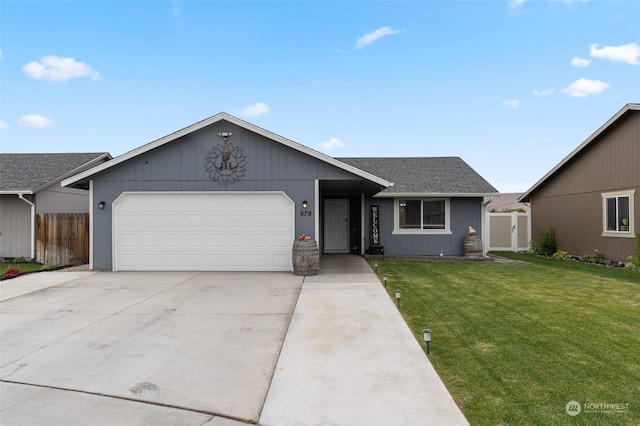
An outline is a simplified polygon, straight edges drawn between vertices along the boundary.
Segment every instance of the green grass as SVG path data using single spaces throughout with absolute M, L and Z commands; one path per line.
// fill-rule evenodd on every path
M 0 264 L 0 275 L 2 275 L 6 270 L 10 268 L 17 269 L 24 273 L 24 272 L 28 272 L 37 271 L 43 269 L 48 269 L 52 267 L 48 266 L 44 266 L 39 264 L 33 263 L 15 263 L 11 264 Z
M 395 303 L 394 289 L 402 290 L 400 311 L 419 342 L 424 346 L 421 330 L 428 327 L 433 330 L 430 359 L 436 370 L 472 425 L 555 425 L 572 424 L 640 425 L 640 272 L 514 253 L 499 254 L 525 263 L 465 262 L 428 262 L 401 260 L 379 260 L 378 275 L 389 274 L 388 293 Z M 587 404 L 615 404 L 628 404 L 628 408 L 620 411 L 586 412 Z M 573 418 L 565 412 L 566 403 L 576 400 L 582 404 L 582 412 Z

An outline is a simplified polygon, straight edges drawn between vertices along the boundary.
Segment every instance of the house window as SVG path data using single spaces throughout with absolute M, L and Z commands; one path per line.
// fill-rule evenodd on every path
M 603 236 L 626 236 L 634 234 L 633 214 L 633 210 L 635 190 L 629 191 L 622 191 L 602 194 L 603 204 Z
M 396 203 L 396 213 L 395 228 L 394 232 L 399 233 L 450 233 L 449 228 L 449 199 L 399 199 Z

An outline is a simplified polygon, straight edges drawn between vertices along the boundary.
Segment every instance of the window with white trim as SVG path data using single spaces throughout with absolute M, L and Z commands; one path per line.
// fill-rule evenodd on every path
M 635 190 L 629 191 L 621 191 L 602 194 L 603 204 L 603 236 L 621 236 L 634 235 L 633 210 Z
M 425 199 L 397 199 L 395 203 L 395 233 L 450 233 L 449 226 L 449 199 L 445 198 L 429 198 Z

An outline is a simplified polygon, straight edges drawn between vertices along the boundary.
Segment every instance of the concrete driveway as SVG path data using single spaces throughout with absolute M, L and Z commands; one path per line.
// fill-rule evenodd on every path
M 78 273 L 56 272 L 22 277 L 2 283 L 0 354 L 0 420 L 3 425 L 18 424 L 232 424 L 258 421 L 301 287 L 303 278 L 289 273 Z M 57 284 L 19 296 L 21 280 L 26 288 L 37 289 L 37 281 L 47 278 Z
M 202 273 L 50 272 L 21 277 L 0 283 L 0 425 L 191 425 L 232 426 L 256 422 L 264 426 L 340 425 L 469 425 L 380 282 L 361 256 L 323 255 L 319 275 L 301 278 L 289 273 Z

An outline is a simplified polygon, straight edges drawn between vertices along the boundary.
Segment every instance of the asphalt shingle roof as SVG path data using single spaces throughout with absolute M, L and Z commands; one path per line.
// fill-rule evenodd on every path
M 418 194 L 478 194 L 497 193 L 498 191 L 459 157 L 393 157 L 391 158 L 335 158 L 338 160 L 362 170 L 383 178 L 393 183 L 393 186 L 382 191 L 381 194 L 387 193 Z
M 28 192 L 33 191 L 62 178 L 71 172 L 109 153 L 46 153 L 24 154 L 0 154 L 0 192 Z

